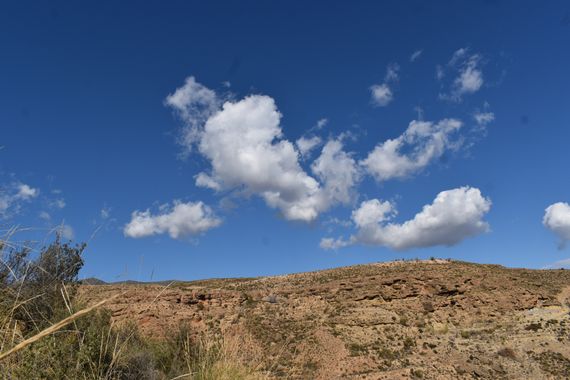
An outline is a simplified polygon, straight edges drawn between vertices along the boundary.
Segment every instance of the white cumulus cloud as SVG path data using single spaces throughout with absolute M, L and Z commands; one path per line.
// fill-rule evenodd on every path
M 311 221 L 335 204 L 347 202 L 351 194 L 351 188 L 358 179 L 358 164 L 343 150 L 341 142 L 329 142 L 324 146 L 320 156 L 311 167 L 315 176 L 308 174 L 300 165 L 300 158 L 307 155 L 321 143 L 320 137 L 302 137 L 295 144 L 284 138 L 280 123 L 282 116 L 272 98 L 264 95 L 251 95 L 239 100 L 222 102 L 218 99 L 212 100 L 212 94 L 191 77 L 183 88 L 184 97 L 175 102 L 167 101 L 169 105 L 173 104 L 176 110 L 187 110 L 186 100 L 193 104 L 195 99 L 208 98 L 207 105 L 220 104 L 219 108 L 209 106 L 206 113 L 200 113 L 203 123 L 195 123 L 196 118 L 191 118 L 184 131 L 191 129 L 193 138 L 184 140 L 190 150 L 193 144 L 197 145 L 199 153 L 207 159 L 211 168 L 195 175 L 196 185 L 217 191 L 234 190 L 240 194 L 261 196 L 269 207 L 278 209 L 287 220 Z M 207 96 L 189 94 L 194 90 Z M 318 124 L 322 127 L 327 122 L 321 119 Z
M 319 212 L 316 197 L 320 189 L 319 183 L 302 169 L 299 163 L 299 153 L 291 142 L 282 138 L 280 123 L 281 116 L 271 96 L 253 95 L 236 102 L 225 102 L 221 110 L 206 121 L 198 150 L 210 161 L 212 168 L 208 176 L 211 188 L 215 186 L 221 189 L 237 189 L 261 195 L 270 206 L 281 210 L 286 219 L 309 221 L 315 219 Z M 205 176 L 197 185 L 203 184 Z
M 188 151 L 194 150 L 207 160 L 209 165 L 194 176 L 196 185 L 219 192 L 230 192 L 227 197 L 248 196 L 257 196 L 264 200 L 268 207 L 279 210 L 285 219 L 308 222 L 315 220 L 322 213 L 339 204 L 351 204 L 358 196 L 356 188 L 364 173 L 370 175 L 379 181 L 410 176 L 442 156 L 446 151 L 456 149 L 461 143 L 453 134 L 462 127 L 462 122 L 456 119 L 444 119 L 438 122 L 412 121 L 401 136 L 379 143 L 361 162 L 343 148 L 344 134 L 326 141 L 315 135 L 304 136 L 293 142 L 285 138 L 281 125 L 282 116 L 273 98 L 259 94 L 223 101 L 216 93 L 189 77 L 184 85 L 169 96 L 164 103 L 174 108 L 184 123 L 181 142 Z M 170 213 L 153 216 L 148 210 L 133 212 L 133 219 L 125 228 L 125 235 L 134 236 L 166 232 L 173 235 L 164 222 L 158 223 L 159 218 L 165 219 Z M 389 65 L 385 77 L 386 82 L 398 81 L 399 65 Z M 321 145 L 320 152 L 307 168 L 302 165 L 303 161 Z M 322 128 L 326 123 L 326 119 L 321 119 L 311 130 Z M 396 210 L 391 210 L 386 217 L 395 215 Z
M 563 202 L 558 202 L 547 207 L 543 219 L 543 225 L 557 235 L 560 240 L 559 248 L 564 248 L 570 239 L 570 204 Z
M 396 212 L 392 203 L 373 200 L 363 202 L 359 208 L 353 212 L 352 218 L 358 229 L 357 233 L 353 235 L 347 240 L 327 238 L 321 241 L 321 247 L 334 249 L 353 244 L 361 244 L 377 246 L 383 246 L 396 250 L 403 250 L 441 245 L 450 246 L 457 244 L 465 239 L 489 231 L 489 224 L 483 220 L 484 215 L 490 210 L 491 202 L 488 198 L 483 197 L 479 189 L 468 187 L 463 187 L 440 192 L 432 203 L 423 207 L 422 211 L 415 215 L 412 219 L 400 224 L 388 222 Z
M 198 235 L 218 226 L 222 223 L 221 219 L 216 216 L 210 207 L 201 202 L 192 202 L 184 203 L 175 201 L 173 207 L 162 207 L 160 213 L 153 215 L 148 209 L 145 211 L 134 211 L 131 216 L 131 221 L 125 226 L 123 231 L 125 236 L 133 238 L 138 238 L 167 233 L 172 238 L 176 239 L 185 237 Z
M 462 122 L 456 119 L 444 119 L 436 123 L 427 121 L 412 121 L 404 133 L 397 138 L 387 140 L 377 145 L 361 163 L 369 174 L 373 176 L 377 181 L 384 181 L 389 179 L 406 177 L 422 169 L 434 160 L 442 156 L 446 150 L 456 148 L 456 144 L 451 137 L 453 133 L 461 128 Z

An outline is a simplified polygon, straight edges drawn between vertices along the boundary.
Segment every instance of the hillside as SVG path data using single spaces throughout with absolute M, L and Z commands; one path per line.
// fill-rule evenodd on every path
M 429 260 L 363 265 L 316 272 L 250 279 L 221 279 L 167 284 L 137 284 L 82 285 L 81 296 L 88 303 L 125 291 L 108 305 L 116 322 L 135 321 L 143 333 L 158 338 L 182 324 L 188 324 L 195 333 L 219 334 L 237 346 L 244 359 L 269 373 L 271 378 L 316 379 L 354 378 L 359 379 L 395 379 L 399 378 L 450 379 L 462 378 L 555 379 L 570 377 L 570 271 L 510 269 L 499 266 L 439 260 Z

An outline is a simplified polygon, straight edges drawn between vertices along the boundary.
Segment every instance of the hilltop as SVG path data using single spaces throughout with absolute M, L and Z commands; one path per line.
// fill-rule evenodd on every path
M 194 332 L 221 336 L 235 343 L 244 359 L 269 373 L 272 378 L 315 379 L 395 379 L 400 378 L 453 379 L 460 378 L 555 379 L 570 377 L 570 271 L 511 269 L 496 265 L 486 265 L 444 260 L 430 260 L 370 264 L 306 273 L 248 279 L 219 279 L 163 284 L 120 284 L 82 285 L 80 295 L 85 302 L 93 302 L 120 292 L 125 293 L 107 305 L 118 324 L 134 320 L 145 335 L 159 339 L 184 323 Z

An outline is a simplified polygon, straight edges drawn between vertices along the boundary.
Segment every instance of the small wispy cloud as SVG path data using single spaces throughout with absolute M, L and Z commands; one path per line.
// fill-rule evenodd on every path
M 16 195 L 16 198 L 24 200 L 28 200 L 37 197 L 39 194 L 39 190 L 31 187 L 29 185 L 25 184 L 19 184 L 17 185 L 18 191 Z
M 179 143 L 184 149 L 182 156 L 188 155 L 200 138 L 201 127 L 204 123 L 220 106 L 221 100 L 214 91 L 197 82 L 192 75 L 186 79 L 184 85 L 174 91 L 174 93 L 168 95 L 164 101 L 165 105 L 171 107 L 183 122 L 185 126 L 180 136 Z
M 479 127 L 485 127 L 489 124 L 495 120 L 495 116 L 493 112 L 474 112 L 473 117 Z
M 318 120 L 315 126 L 316 129 L 319 130 L 320 130 L 325 127 L 328 123 L 328 119 L 326 118 L 322 118 Z
M 71 225 L 65 224 L 61 224 L 61 225 L 58 229 L 59 232 L 64 239 L 73 240 L 75 237 L 75 232 Z
M 304 158 L 308 157 L 311 152 L 319 145 L 321 144 L 322 140 L 319 136 L 305 137 L 303 136 L 296 141 L 296 145 L 302 157 Z
M 374 85 L 370 88 L 372 96 L 372 100 L 373 104 L 377 106 L 384 107 L 388 105 L 393 99 L 393 94 L 390 88 L 387 84 L 381 84 L 379 85 Z
M 322 144 L 322 138 L 316 135 L 317 132 L 322 130 L 329 122 L 327 118 L 322 118 L 317 121 L 315 125 L 306 131 L 305 134 L 295 141 L 296 146 L 302 159 L 307 160 L 305 159 L 309 158 L 313 150 Z
M 66 207 L 66 204 L 65 199 L 61 198 L 57 198 L 59 199 L 54 199 L 49 201 L 49 207 L 53 209 L 62 209 Z
M 469 48 L 461 48 L 454 52 L 451 59 L 445 67 L 440 65 L 436 66 L 436 76 L 438 80 L 443 80 L 446 70 L 451 71 L 455 76 L 448 91 L 439 94 L 439 99 L 457 102 L 461 102 L 464 95 L 472 94 L 480 90 L 484 83 L 483 73 L 481 69 L 481 63 L 482 59 L 480 54 L 471 54 Z
M 445 72 L 442 66 L 440 65 L 436 65 L 436 75 L 435 75 L 437 80 L 439 81 L 443 79 L 445 75 Z
M 375 84 L 370 87 L 372 104 L 380 107 L 384 107 L 391 103 L 394 98 L 394 94 L 392 89 L 391 84 L 399 81 L 399 75 L 400 67 L 397 63 L 392 63 L 387 66 L 384 83 L 379 84 Z
M 100 217 L 102 220 L 106 220 L 110 218 L 111 214 L 111 208 L 107 206 L 104 206 L 100 211 Z
M 18 213 L 21 207 L 23 202 L 29 202 L 33 199 L 38 197 L 40 193 L 40 190 L 24 183 L 16 182 L 0 188 L 0 219 L 5 219 Z
M 421 49 L 413 52 L 410 57 L 410 62 L 414 62 L 418 59 L 419 59 L 423 52 L 423 49 Z
M 400 66 L 396 63 L 393 63 L 389 64 L 386 71 L 385 80 L 386 83 L 395 82 L 399 81 L 399 76 Z
M 41 211 L 38 216 L 40 216 L 38 217 L 46 222 L 47 222 L 51 221 L 51 216 L 48 212 L 44 211 Z

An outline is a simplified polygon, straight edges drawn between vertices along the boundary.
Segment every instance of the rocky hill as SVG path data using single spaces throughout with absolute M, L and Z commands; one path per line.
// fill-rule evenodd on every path
M 82 285 L 81 295 L 87 303 L 121 292 L 125 293 L 108 304 L 116 322 L 135 321 L 144 333 L 158 338 L 184 323 L 197 333 L 214 334 L 236 343 L 242 356 L 270 374 L 271 378 L 314 379 L 421 379 L 553 379 L 570 378 L 570 271 L 510 269 L 499 266 L 440 260 L 396 262 L 356 266 L 316 272 L 248 279 L 222 279 L 164 284 Z

